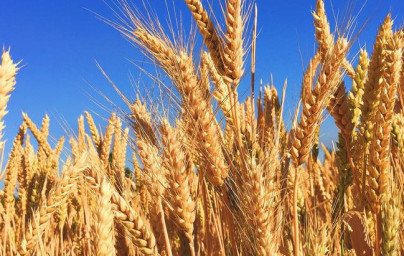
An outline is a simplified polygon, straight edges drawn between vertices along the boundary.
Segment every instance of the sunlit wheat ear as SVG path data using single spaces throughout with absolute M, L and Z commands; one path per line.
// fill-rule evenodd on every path
M 10 211 L 11 216 L 15 213 L 14 204 L 15 200 L 14 195 L 17 183 L 17 179 L 19 171 L 21 167 L 21 160 L 24 152 L 22 147 L 24 138 L 26 131 L 26 125 L 21 125 L 18 133 L 14 140 L 13 144 L 6 169 L 7 170 L 6 175 L 4 186 L 4 198 L 6 207 L 8 211 Z
M 27 134 L 25 139 L 22 158 L 21 159 L 21 168 L 18 169 L 18 176 L 17 180 L 19 185 L 18 188 L 18 201 L 17 208 L 19 212 L 18 214 L 25 217 L 27 213 L 29 189 L 28 185 L 30 181 L 30 177 L 32 174 L 33 148 L 30 142 L 30 136 Z M 20 227 L 21 225 L 21 230 L 25 230 L 26 223 L 25 219 L 21 219 Z
M 26 230 L 25 237 L 25 241 L 19 248 L 19 253 L 22 255 L 33 253 L 39 242 L 43 233 L 49 226 L 53 215 L 64 201 L 68 199 L 68 195 L 72 193 L 72 189 L 76 184 L 77 180 L 81 174 L 87 167 L 85 162 L 86 158 L 84 155 L 72 166 L 68 160 L 63 171 L 61 179 L 57 182 L 50 192 L 46 199 L 42 193 L 43 200 L 38 210 L 35 214 L 39 220 L 30 224 L 31 226 Z
M 317 0 L 316 5 L 316 11 L 313 11 L 314 22 L 316 35 L 316 39 L 318 44 L 318 51 L 321 55 L 321 59 L 323 60 L 325 59 L 328 52 L 331 48 L 334 42 L 334 37 L 331 33 L 330 29 L 330 25 L 327 19 L 327 17 L 323 0 Z
M 133 242 L 139 249 L 142 252 L 146 255 L 159 255 L 157 251 L 154 235 L 147 220 L 145 220 L 132 210 L 128 206 L 124 199 L 117 194 L 113 194 L 112 199 L 113 204 L 116 206 L 116 218 L 118 218 L 124 227 L 127 229 Z
M 244 23 L 243 22 L 243 7 L 244 5 L 242 0 L 227 0 L 227 14 L 226 20 L 227 30 L 225 36 L 226 41 L 226 45 L 224 49 L 224 61 L 226 69 L 226 73 L 228 77 L 232 80 L 232 84 L 236 87 L 238 86 L 244 71 L 243 68 L 244 64 L 243 57 L 244 57 L 243 40 Z
M 126 200 L 112 187 L 110 183 L 104 181 L 104 185 L 108 190 L 112 191 L 111 200 L 112 206 L 115 213 L 115 217 L 118 221 L 120 225 L 124 227 L 131 240 L 143 254 L 148 255 L 159 255 L 156 246 L 156 241 L 153 233 L 150 227 L 149 221 L 142 216 L 130 206 Z M 88 169 L 87 168 L 86 177 L 88 183 L 96 187 L 101 185 L 103 174 L 99 172 L 101 167 L 95 165 Z
M 368 54 L 365 49 L 360 49 L 359 60 L 355 73 L 355 76 L 352 83 L 352 89 L 349 95 L 350 106 L 352 114 L 353 131 L 353 137 L 356 138 L 356 128 L 359 126 L 362 113 L 361 111 L 363 103 L 364 88 L 368 73 L 369 61 Z
M 209 77 L 209 69 L 207 64 L 202 55 L 202 56 L 198 69 L 199 77 L 199 81 L 201 88 L 201 89 L 203 92 L 203 96 L 205 100 L 209 100 L 211 96 L 211 83 Z
M 185 148 L 181 144 L 182 140 L 181 135 L 178 130 L 170 126 L 167 120 L 163 120 L 162 133 L 163 137 L 162 140 L 164 145 L 163 156 L 165 160 L 163 164 L 169 171 L 167 176 L 169 187 L 168 193 L 169 191 L 168 201 L 173 205 L 174 213 L 177 223 L 184 232 L 189 241 L 190 249 L 192 254 L 195 254 L 194 237 L 194 223 L 196 215 L 196 203 L 193 199 L 191 193 L 191 188 L 192 184 L 190 178 L 193 173 L 188 173 L 188 169 L 187 166 L 192 163 L 188 163 L 184 152 Z
M 345 85 L 341 83 L 327 108 L 336 121 L 336 123 L 342 133 L 345 140 L 349 145 L 350 141 L 350 134 L 353 129 L 352 119 L 345 90 Z M 323 61 L 326 57 L 327 53 L 331 50 L 334 44 L 334 35 L 330 31 L 330 26 L 325 11 L 324 4 L 323 0 L 318 0 L 316 6 L 316 10 L 313 14 L 316 33 L 316 38 L 318 45 L 318 51 Z M 355 72 L 350 63 L 344 58 L 341 64 L 341 67 L 344 68 L 348 75 L 353 78 L 355 76 Z M 350 146 L 347 148 L 349 150 Z
M 342 81 L 339 85 L 328 106 L 327 105 L 327 109 L 330 113 L 334 119 L 337 126 L 342 134 L 346 144 L 350 147 L 351 143 L 351 135 L 353 130 L 352 115 L 349 107 L 349 103 L 348 96 L 346 90 L 345 83 Z
M 111 199 L 112 195 L 112 188 L 105 183 L 109 181 L 104 180 L 101 183 L 98 188 L 99 192 L 97 196 L 97 204 L 94 223 L 94 250 L 96 255 L 103 256 L 111 256 L 115 255 L 114 238 L 114 215 L 112 209 Z
M 388 75 L 389 71 L 385 69 L 387 64 L 386 60 L 388 54 L 387 49 L 387 45 L 393 36 L 392 26 L 393 24 L 389 14 L 380 28 L 376 40 L 370 63 L 368 80 L 365 86 L 364 101 L 362 113 L 363 113 L 363 119 L 362 123 L 364 131 L 363 133 L 366 153 L 370 150 L 370 146 L 372 142 L 377 143 L 382 137 L 374 137 L 376 131 L 374 131 L 377 110 L 381 99 L 380 94 L 383 89 L 386 94 L 387 88 L 395 88 L 385 80 L 381 80 L 383 75 Z M 373 171 L 370 171 L 367 177 L 367 190 L 370 206 L 375 212 L 378 207 L 377 200 L 379 193 L 379 178 L 380 172 L 378 168 L 372 165 L 371 167 Z M 379 122 L 385 122 L 383 116 L 378 116 Z M 378 152 L 385 149 L 377 148 L 372 150 Z M 379 123 L 379 130 L 383 124 Z M 388 100 L 389 101 L 393 101 L 394 97 Z M 373 161 L 371 155 L 369 161 Z M 383 103 L 387 103 L 386 98 Z M 385 160 L 383 166 L 387 163 Z M 389 146 L 385 144 L 383 147 Z M 385 115 L 388 112 L 384 111 Z M 386 155 L 383 156 L 384 160 Z
M 122 123 L 121 121 L 118 117 L 115 121 L 114 134 L 114 141 L 112 149 L 112 154 L 111 165 L 113 169 L 118 172 L 122 173 L 124 168 L 124 165 L 123 167 L 120 159 L 122 154 L 122 137 Z
M 109 159 L 110 149 L 114 132 L 116 118 L 116 114 L 114 113 L 113 113 L 108 121 L 108 124 L 104 135 L 102 139 L 102 143 L 100 146 L 100 158 L 104 166 L 104 168 L 107 168 Z
M 14 63 L 10 55 L 10 51 L 3 51 L 1 58 L 0 73 L 0 144 L 0 149 L 3 150 L 3 144 L 2 140 L 4 127 L 5 127 L 3 119 L 7 112 L 6 107 L 10 97 L 10 93 L 14 90 L 14 87 L 16 83 L 16 77 L 18 69 L 18 63 Z
M 223 45 L 222 41 L 219 36 L 217 30 L 216 30 L 212 21 L 209 17 L 207 12 L 204 8 L 200 0 L 185 0 L 185 1 L 193 16 L 197 23 L 199 30 L 203 37 L 212 59 L 212 61 L 219 73 L 223 74 L 225 72 L 224 68 L 223 57 L 222 58 L 223 52 Z
M 371 165 L 369 167 L 370 176 L 372 177 L 373 185 L 370 192 L 371 200 L 374 204 L 373 207 L 377 204 L 377 206 L 373 209 L 379 209 L 380 205 L 376 203 L 377 197 L 381 197 L 387 192 L 386 188 L 390 182 L 390 170 L 391 166 L 390 161 L 390 141 L 393 113 L 398 85 L 400 77 L 402 50 L 402 34 L 397 34 L 389 40 L 387 44 L 387 51 L 388 53 L 384 62 L 385 68 L 381 80 L 376 89 L 380 91 L 380 98 L 378 110 L 375 114 L 375 121 L 374 132 L 370 150 Z
M 170 73 L 176 65 L 176 61 L 177 57 L 176 54 L 171 45 L 163 39 L 161 35 L 156 35 L 149 32 L 145 29 L 140 27 L 136 29 L 133 33 L 133 40 L 146 49 L 152 56 L 152 57 L 156 59 L 161 66 L 167 73 L 171 77 L 175 80 L 176 72 Z
M 46 113 L 41 122 L 41 126 L 40 130 L 44 137 L 47 138 L 48 138 L 49 134 L 50 123 L 50 119 L 48 115 Z
M 226 163 L 221 149 L 219 133 L 220 132 L 214 122 L 214 118 L 212 109 L 208 102 L 201 100 L 200 101 L 202 92 L 197 86 L 197 78 L 193 66 L 192 60 L 186 53 L 182 52 L 178 61 L 179 63 L 180 72 L 183 83 L 182 91 L 180 91 L 183 98 L 185 110 L 189 111 L 188 115 L 191 121 L 195 122 L 197 135 L 202 141 L 196 144 L 200 151 L 199 162 L 204 165 L 203 170 L 210 181 L 216 185 L 222 185 L 228 174 L 228 167 Z
M 208 68 L 210 76 L 215 87 L 215 88 L 212 94 L 217 101 L 224 114 L 226 117 L 226 122 L 232 123 L 232 116 L 231 111 L 232 105 L 231 107 L 230 97 L 232 97 L 232 92 L 229 91 L 229 87 L 224 77 L 220 75 L 214 64 L 210 54 L 206 53 L 203 53 L 202 57 Z
M 334 36 L 330 30 L 330 25 L 325 11 L 324 0 L 317 0 L 316 5 L 316 10 L 312 12 L 314 19 L 314 23 L 316 34 L 316 38 L 318 45 L 318 51 L 320 54 L 323 61 L 326 56 L 328 51 L 330 51 L 334 43 Z M 345 71 L 349 77 L 354 78 L 355 74 L 355 70 L 345 57 L 341 64 L 341 66 Z
M 148 190 L 150 194 L 151 194 L 156 198 L 162 197 L 164 193 L 167 186 L 166 175 L 167 170 L 162 166 L 162 158 L 158 153 L 159 149 L 154 145 L 149 142 L 139 138 L 136 142 L 138 149 L 138 153 L 143 165 L 143 170 L 144 174 L 142 179 Z
M 28 116 L 26 113 L 23 113 L 23 118 L 25 123 L 30 130 L 40 146 L 41 147 L 43 148 L 47 156 L 51 156 L 52 154 L 52 150 L 50 146 L 45 137 L 33 122 Z
M 150 141 L 150 143 L 155 144 L 157 140 L 156 135 L 154 132 L 153 127 L 153 121 L 151 115 L 151 114 L 148 110 L 145 104 L 143 103 L 138 99 L 131 105 L 131 113 L 130 118 L 131 116 L 132 127 L 135 132 L 136 137 L 142 139 L 146 141 Z
M 361 124 L 363 131 L 363 139 L 366 146 L 366 154 L 372 137 L 372 133 L 373 129 L 372 121 L 374 114 L 376 108 L 379 102 L 379 92 L 376 88 L 380 80 L 380 78 L 387 52 L 386 51 L 386 44 L 388 40 L 392 37 L 392 22 L 389 14 L 385 19 L 383 23 L 380 27 L 374 44 L 369 66 L 368 71 L 368 78 L 364 86 L 363 103 L 361 110 L 362 113 L 361 118 Z
M 392 132 L 393 145 L 396 147 L 397 153 L 402 155 L 403 157 L 404 155 L 404 117 L 401 113 L 397 113 L 393 115 Z
M 96 146 L 99 147 L 101 142 L 100 136 L 97 128 L 95 124 L 92 116 L 89 112 L 85 111 L 85 115 L 89 128 L 92 138 Z
M 382 251 L 383 255 L 399 255 L 400 245 L 399 236 L 396 234 L 399 233 L 400 225 L 402 225 L 402 219 L 400 209 L 402 202 L 402 197 L 395 186 L 394 184 L 390 190 L 389 188 L 389 193 L 386 193 L 385 197 L 381 206 L 382 210 L 382 225 L 383 233 L 382 240 L 383 238 Z
M 347 50 L 348 44 L 346 40 L 342 38 L 343 39 L 338 40 L 319 74 L 318 79 L 315 83 L 314 88 L 311 93 L 306 93 L 302 99 L 302 104 L 303 106 L 301 119 L 295 131 L 295 135 L 294 143 L 291 150 L 292 159 L 297 166 L 302 164 L 307 161 L 307 158 L 312 146 L 315 129 L 321 121 L 325 107 L 328 106 L 332 96 L 337 89 L 341 78 L 341 74 L 339 70 L 342 61 L 345 56 Z
M 271 218 L 273 222 L 277 222 L 272 216 L 276 216 L 274 204 L 275 204 L 275 193 L 271 193 L 271 189 L 269 187 L 272 182 L 266 176 L 264 166 L 261 164 L 257 164 L 253 162 L 253 165 L 248 178 L 245 182 L 246 189 L 252 194 L 246 196 L 248 203 L 246 204 L 247 208 L 245 209 L 251 226 L 257 228 L 254 230 L 255 240 L 253 246 L 258 248 L 256 250 L 259 255 L 271 255 L 271 253 L 278 253 L 279 248 L 277 244 L 279 241 L 274 223 L 268 222 Z M 270 168 L 274 168 L 275 164 L 272 159 L 268 167 Z
M 131 119 L 136 138 L 135 142 L 138 149 L 137 152 L 142 162 L 143 166 L 142 185 L 146 185 L 149 192 L 156 198 L 163 196 L 167 185 L 166 178 L 166 174 L 167 170 L 162 166 L 162 158 L 159 152 L 159 147 L 156 145 L 157 141 L 156 134 L 153 129 L 153 121 L 150 113 L 144 104 L 140 100 L 136 100 L 131 107 Z

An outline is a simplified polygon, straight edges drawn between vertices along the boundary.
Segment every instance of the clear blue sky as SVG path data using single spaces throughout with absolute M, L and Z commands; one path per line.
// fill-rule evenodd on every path
M 109 115 L 95 105 L 86 92 L 101 100 L 87 83 L 92 85 L 114 99 L 120 101 L 95 65 L 95 59 L 99 62 L 110 76 L 125 93 L 133 97 L 134 93 L 129 82 L 129 72 L 137 77 L 140 71 L 130 61 L 141 63 L 145 58 L 115 30 L 98 19 L 88 9 L 107 17 L 111 17 L 111 12 L 103 1 L 67 0 L 50 1 L 40 0 L 2 0 L 0 4 L 0 45 L 11 46 L 12 57 L 16 60 L 23 60 L 24 67 L 18 73 L 16 89 L 12 94 L 8 107 L 10 113 L 5 117 L 6 125 L 5 136 L 8 148 L 22 120 L 21 111 L 27 112 L 36 123 L 40 123 L 42 117 L 46 112 L 51 118 L 51 133 L 57 138 L 65 133 L 56 119 L 64 119 L 76 129 L 76 120 L 85 109 L 95 110 L 105 117 Z M 287 103 L 285 111 L 286 118 L 290 118 L 290 113 L 298 102 L 302 73 L 314 51 L 314 32 L 311 13 L 315 5 L 315 0 L 257 0 L 258 8 L 258 26 L 260 31 L 257 48 L 257 82 L 261 79 L 267 84 L 272 73 L 276 86 L 280 92 L 284 80 L 288 78 Z M 365 29 L 353 46 L 353 53 L 358 52 L 358 46 L 364 46 L 367 42 L 367 49 L 371 49 L 378 26 L 391 9 L 397 25 L 403 24 L 404 0 L 369 0 L 359 17 L 358 24 L 362 24 L 366 18 L 370 19 Z M 340 16 L 346 9 L 347 1 L 337 0 L 325 0 L 330 21 L 334 24 L 333 9 L 335 14 Z M 148 0 L 163 22 L 167 16 L 164 0 Z M 321 135 L 327 143 L 336 136 L 336 128 L 327 120 Z M 174 1 L 178 12 L 182 14 L 185 23 L 191 19 L 183 1 L 177 0 L 167 0 L 170 5 Z M 365 1 L 356 0 L 356 11 Z M 245 79 L 246 86 L 249 80 L 248 75 Z M 101 101 L 104 105 L 109 106 L 105 101 Z M 248 89 L 241 86 L 241 91 Z

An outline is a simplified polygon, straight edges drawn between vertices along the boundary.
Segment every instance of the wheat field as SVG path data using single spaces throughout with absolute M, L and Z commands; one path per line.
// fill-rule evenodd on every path
M 297 109 L 284 109 L 285 91 L 278 92 L 273 85 L 261 86 L 259 91 L 254 91 L 257 32 L 257 8 L 245 0 L 226 0 L 223 13 L 224 24 L 219 24 L 208 6 L 199 0 L 185 0 L 194 19 L 197 32 L 202 40 L 202 50 L 195 54 L 193 42 L 170 36 L 160 23 L 141 13 L 123 0 L 116 5 L 120 20 L 103 20 L 118 30 L 144 53 L 170 80 L 171 107 L 167 108 L 147 101 L 143 94 L 131 103 L 122 95 L 129 108 L 125 114 L 112 112 L 103 131 L 88 111 L 78 118 L 76 136 L 68 138 L 68 143 L 63 136 L 52 148 L 49 133 L 50 118 L 46 115 L 39 126 L 26 113 L 22 114 L 23 121 L 14 139 L 9 155 L 4 157 L 0 178 L 5 183 L 0 189 L 0 255 L 165 255 L 198 255 L 381 255 L 385 256 L 404 255 L 404 179 L 404 73 L 403 64 L 404 30 L 388 15 L 375 32 L 373 51 L 360 50 L 355 61 L 349 59 L 354 38 L 340 28 L 331 28 L 323 1 L 318 0 L 312 13 L 315 30 L 316 52 L 308 63 L 301 81 L 300 99 Z M 3 152 L 4 118 L 8 101 L 18 79 L 21 64 L 11 58 L 9 50 L 3 50 L 0 68 L 0 146 Z M 338 129 L 338 140 L 334 148 L 329 149 L 319 141 L 319 129 L 326 116 L 333 119 Z M 237 91 L 241 81 L 251 79 L 251 94 L 242 102 Z M 295 113 L 289 128 L 284 119 L 285 110 Z M 247 57 L 251 64 L 247 69 Z

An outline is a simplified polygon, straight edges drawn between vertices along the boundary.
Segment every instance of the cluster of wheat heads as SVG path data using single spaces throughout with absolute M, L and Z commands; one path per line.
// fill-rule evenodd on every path
M 403 30 L 394 31 L 391 16 L 386 17 L 378 31 L 371 56 L 364 50 L 360 50 L 358 64 L 354 68 L 347 59 L 350 41 L 339 33 L 332 33 L 322 0 L 318 0 L 313 12 L 317 49 L 303 76 L 300 104 L 289 130 L 282 119 L 284 92 L 281 98 L 274 86 L 264 86 L 255 99 L 253 95 L 240 103 L 237 91 L 240 81 L 245 74 L 246 32 L 248 5 L 242 0 L 228 0 L 225 13 L 225 27 L 222 31 L 199 0 L 185 0 L 203 38 L 204 50 L 198 57 L 193 54 L 192 45 L 166 36 L 158 23 L 148 23 L 122 1 L 123 23 L 113 23 L 122 33 L 140 47 L 165 72 L 172 82 L 177 111 L 171 111 L 170 115 L 154 112 L 142 97 L 130 104 L 130 112 L 123 118 L 113 113 L 103 134 L 88 112 L 79 118 L 77 136 L 70 138 L 69 156 L 62 162 L 60 156 L 64 146 L 64 138 L 60 139 L 53 148 L 49 142 L 49 118 L 45 115 L 40 128 L 25 114 L 0 178 L 4 183 L 0 191 L 0 255 L 301 255 L 404 255 L 403 205 L 404 114 Z M 0 68 L 0 135 L 4 126 L 2 121 L 10 93 L 13 89 L 18 68 L 5 50 Z M 329 150 L 319 142 L 319 129 L 327 109 L 340 130 L 335 150 Z M 255 24 L 252 39 L 252 78 L 254 74 Z M 128 146 L 133 148 L 133 159 L 126 160 Z M 347 93 L 344 82 L 352 82 L 352 89 Z M 324 160 L 318 157 L 320 146 L 324 152 Z M 132 171 L 124 166 L 132 161 Z M 37 141 L 31 145 L 30 134 Z

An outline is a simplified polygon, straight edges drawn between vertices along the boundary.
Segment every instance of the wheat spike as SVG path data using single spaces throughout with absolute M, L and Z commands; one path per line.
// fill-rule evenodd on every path
M 107 182 L 104 177 L 99 186 L 99 192 L 97 196 L 97 205 L 95 217 L 94 228 L 94 235 L 95 239 L 94 244 L 94 251 L 97 256 L 111 256 L 115 255 L 114 240 L 114 217 L 111 203 L 112 191 L 111 187 L 106 185 Z
M 24 121 L 27 126 L 31 131 L 33 135 L 38 142 L 41 148 L 43 148 L 45 152 L 48 157 L 52 155 L 52 150 L 46 138 L 43 134 L 37 127 L 33 122 L 28 116 L 26 113 L 23 113 L 23 117 Z
M 386 46 L 387 42 L 392 36 L 392 23 L 390 15 L 388 15 L 379 29 L 378 35 L 376 37 L 376 41 L 373 47 L 373 51 L 371 57 L 368 73 L 368 78 L 364 86 L 364 91 L 363 98 L 364 102 L 361 109 L 362 115 L 362 127 L 364 139 L 366 144 L 367 144 L 371 141 L 373 126 L 371 121 L 374 115 L 375 109 L 379 103 L 379 92 L 376 88 L 379 82 L 384 63 L 386 56 Z
M 244 31 L 242 8 L 243 7 L 242 0 L 227 0 L 227 15 L 226 20 L 227 30 L 225 35 L 226 41 L 226 46 L 224 49 L 224 61 L 226 69 L 226 73 L 228 77 L 232 80 L 233 86 L 236 88 L 239 84 L 241 78 L 244 72 L 243 65 L 244 65 L 243 56 L 244 58 L 243 39 L 243 29 Z
M 325 107 L 328 106 L 331 97 L 336 90 L 341 78 L 338 70 L 345 55 L 348 45 L 346 39 L 339 39 L 327 59 L 328 59 L 323 68 L 320 72 L 318 80 L 313 90 L 310 94 L 304 95 L 302 102 L 303 107 L 301 120 L 295 132 L 295 137 L 291 152 L 293 162 L 298 166 L 307 161 L 312 146 L 315 130 L 321 120 L 321 116 Z
M 209 17 L 207 12 L 204 8 L 200 0 L 185 0 L 185 1 L 193 16 L 197 23 L 199 30 L 202 35 L 204 39 L 204 43 L 205 43 L 212 57 L 212 60 L 216 68 L 220 73 L 224 73 L 224 66 L 222 58 L 223 50 L 223 45 L 217 31 L 216 30 L 212 21 Z
M 117 114 L 113 113 L 108 121 L 108 124 L 104 135 L 102 141 L 100 154 L 100 158 L 105 168 L 107 168 L 109 159 L 110 149 L 112 142 L 112 138 L 114 133 L 114 129 L 116 117 L 116 115 Z
M 3 119 L 7 112 L 6 107 L 10 97 L 10 94 L 14 89 L 16 82 L 15 78 L 19 69 L 18 67 L 18 63 L 14 63 L 10 55 L 10 51 L 3 51 L 1 58 L 0 73 L 0 142 L 3 136 L 3 131 L 5 127 Z M 4 147 L 1 144 L 0 148 Z
M 85 115 L 90 131 L 92 138 L 96 146 L 99 147 L 101 142 L 99 133 L 97 128 L 95 124 L 92 116 L 89 112 L 85 111 Z
M 327 108 L 327 109 L 333 117 L 337 126 L 340 130 L 344 139 L 348 146 L 349 150 L 351 146 L 351 136 L 354 126 L 352 122 L 352 114 L 349 107 L 349 100 L 346 91 L 345 87 L 345 83 L 342 81 L 339 85 L 337 90 L 333 96 Z
M 354 138 L 356 133 L 355 129 L 359 126 L 360 122 L 360 118 L 362 113 L 361 110 L 363 103 L 364 88 L 367 78 L 369 63 L 368 53 L 364 49 L 360 49 L 359 60 L 356 70 L 354 78 L 352 84 L 352 89 L 350 93 L 349 92 L 349 97 L 352 115 L 353 128 Z
M 326 14 L 323 0 L 317 0 L 316 5 L 316 11 L 313 11 L 314 23 L 316 35 L 316 40 L 318 44 L 318 51 L 321 56 L 322 61 L 326 58 L 329 51 L 332 47 L 334 42 L 334 38 L 330 31 L 330 25 L 327 19 L 327 15 Z
M 370 153 L 369 178 L 368 182 L 369 186 L 369 197 L 371 205 L 375 212 L 379 211 L 378 197 L 385 192 L 385 187 L 389 184 L 388 181 L 390 166 L 389 153 L 390 155 L 390 140 L 392 125 L 392 120 L 396 94 L 400 76 L 402 51 L 401 34 L 400 34 L 390 39 L 386 45 L 388 54 L 383 62 L 384 68 L 379 81 L 375 89 L 379 91 L 380 102 L 377 111 L 375 114 L 375 122 L 373 132 L 373 137 L 371 142 Z
M 163 156 L 165 160 L 164 164 L 169 171 L 168 176 L 169 189 L 170 195 L 169 200 L 172 204 L 174 209 L 174 214 L 177 220 L 178 225 L 182 228 L 189 241 L 191 253 L 195 255 L 194 240 L 194 223 L 196 215 L 196 204 L 191 195 L 190 186 L 193 186 L 190 182 L 190 173 L 187 172 L 187 165 L 192 164 L 186 162 L 186 157 L 183 151 L 184 150 L 181 145 L 181 138 L 178 130 L 170 126 L 167 120 L 164 119 L 162 129 L 164 149 Z
M 197 79 L 193 69 L 192 61 L 185 53 L 181 53 L 179 62 L 183 84 L 184 86 L 182 96 L 185 103 L 185 107 L 189 110 L 190 117 L 196 122 L 198 133 L 203 142 L 199 144 L 201 151 L 200 161 L 205 164 L 207 178 L 214 184 L 218 185 L 222 185 L 228 174 L 228 166 L 226 165 L 220 144 L 217 127 L 213 122 L 214 117 L 211 109 L 207 102 L 201 100 L 201 92 L 200 88 L 197 88 Z

